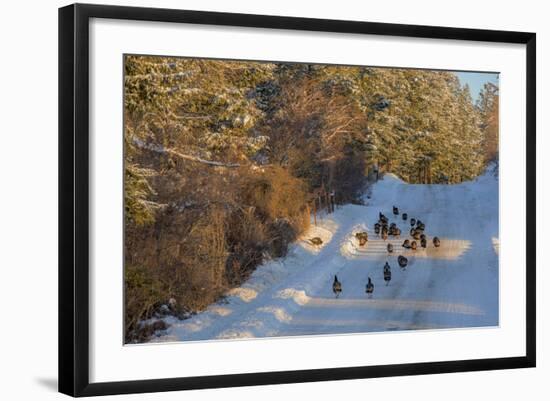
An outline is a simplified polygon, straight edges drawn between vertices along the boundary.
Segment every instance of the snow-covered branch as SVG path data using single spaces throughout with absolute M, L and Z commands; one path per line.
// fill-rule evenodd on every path
M 134 137 L 133 142 L 138 148 L 145 149 L 158 153 L 163 154 L 169 154 L 177 157 L 182 159 L 207 165 L 216 167 L 233 168 L 240 167 L 241 165 L 237 163 L 226 163 L 215 161 L 203 159 L 199 157 L 181 153 L 173 149 L 166 148 L 159 144 L 147 143 L 139 139 Z
M 149 79 L 173 79 L 177 78 L 179 79 L 184 78 L 188 78 L 193 73 L 188 71 L 187 72 L 165 73 L 149 72 L 151 73 L 143 74 L 127 75 L 125 78 L 126 81 L 140 80 Z

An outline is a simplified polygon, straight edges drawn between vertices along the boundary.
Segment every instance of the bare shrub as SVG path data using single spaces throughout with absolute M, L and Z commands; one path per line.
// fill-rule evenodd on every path
M 243 197 L 245 202 L 255 208 L 259 214 L 265 220 L 274 221 L 278 219 L 288 219 L 293 227 L 300 231 L 303 229 L 303 215 L 305 211 L 307 202 L 307 190 L 303 181 L 293 176 L 284 168 L 278 166 L 274 166 L 265 170 L 262 174 L 253 176 L 245 182 L 243 189 Z
M 185 239 L 181 244 L 178 259 L 184 264 L 184 269 L 181 282 L 177 281 L 178 287 L 173 295 L 179 304 L 187 305 L 193 309 L 199 309 L 203 308 L 216 299 L 225 289 L 224 275 L 227 253 L 225 235 L 226 228 L 225 223 L 226 216 L 224 211 L 217 207 L 212 207 L 199 217 L 193 225 Z
M 226 278 L 229 285 L 236 285 L 247 279 L 252 271 L 263 261 L 264 253 L 268 247 L 268 234 L 265 226 L 260 217 L 256 215 L 254 207 L 247 207 L 246 209 L 236 211 L 230 218 L 226 235 L 228 246 L 230 253 L 226 261 Z
M 338 202 L 341 203 L 355 202 L 360 199 L 364 192 L 367 181 L 365 160 L 360 153 L 349 152 L 346 156 L 335 161 L 334 168 L 329 185 L 338 195 Z
M 149 269 L 142 266 L 126 265 L 125 272 L 125 336 L 128 342 L 134 340 L 138 335 L 139 322 L 143 317 L 151 315 L 156 305 L 162 297 L 162 291 L 157 280 L 155 280 Z

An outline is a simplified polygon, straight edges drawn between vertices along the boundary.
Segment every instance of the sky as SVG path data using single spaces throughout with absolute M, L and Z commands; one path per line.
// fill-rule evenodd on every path
M 495 73 L 489 73 L 467 72 L 454 72 L 458 77 L 461 84 L 462 85 L 468 84 L 470 89 L 472 100 L 475 103 L 478 98 L 479 94 L 485 83 L 490 82 L 498 85 L 498 78 L 499 74 Z

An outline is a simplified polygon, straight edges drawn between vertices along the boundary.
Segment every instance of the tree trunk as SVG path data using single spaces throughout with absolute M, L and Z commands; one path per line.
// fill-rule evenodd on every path
M 316 203 L 316 198 L 314 198 L 313 201 L 313 209 L 314 221 L 314 225 L 317 226 L 317 221 L 316 214 L 317 210 Z

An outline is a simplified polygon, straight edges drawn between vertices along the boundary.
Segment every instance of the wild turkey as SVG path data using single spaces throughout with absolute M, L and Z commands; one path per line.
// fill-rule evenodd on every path
M 388 230 L 386 229 L 387 230 L 382 230 L 382 238 L 384 241 L 387 240 L 388 236 Z
M 422 233 L 420 236 L 421 241 L 422 239 L 426 240 L 426 235 Z
M 380 231 L 381 227 L 380 223 L 376 222 L 378 223 L 375 223 L 374 228 L 374 230 L 376 234 L 380 234 Z
M 334 277 L 334 280 L 332 288 L 336 298 L 338 298 L 340 294 L 342 291 L 342 285 L 338 280 L 336 274 Z
M 407 258 L 401 255 L 398 258 L 398 263 L 401 268 L 405 268 L 406 267 L 408 262 Z
M 322 245 L 323 242 L 321 238 L 317 237 L 314 237 L 309 240 L 313 245 L 318 246 Z
M 398 207 L 394 206 L 393 207 L 393 214 L 395 215 L 399 215 L 399 211 Z
M 402 219 L 405 221 L 408 220 L 408 216 L 407 213 L 403 213 L 402 215 Z
M 413 231 L 411 235 L 415 240 L 419 240 L 420 238 L 421 232 L 417 229 L 413 230 Z
M 439 247 L 440 245 L 440 239 L 438 237 L 434 237 L 433 239 L 433 243 L 435 247 Z
M 388 253 L 392 253 L 393 251 L 393 245 L 390 243 L 387 244 L 387 249 Z
M 420 243 L 422 248 L 426 248 L 427 246 L 427 241 L 425 237 L 423 238 L 421 238 Z
M 359 232 L 355 234 L 355 237 L 358 239 L 359 243 L 360 246 L 364 246 L 367 242 L 368 240 L 368 236 L 367 232 Z
M 421 223 L 417 223 L 417 230 L 424 231 L 425 229 L 425 224 L 420 222 Z
M 384 267 L 384 281 L 386 282 L 386 286 L 390 284 L 389 283 L 391 280 L 391 269 L 387 261 Z
M 416 220 L 415 218 L 411 218 L 410 223 L 412 228 L 413 227 L 416 225 Z
M 405 239 L 402 245 L 402 247 L 409 249 L 410 247 L 410 241 L 409 239 Z
M 369 297 L 371 297 L 374 291 L 374 284 L 372 282 L 370 277 L 368 277 L 368 283 L 366 285 L 366 293 L 367 293 Z
M 417 250 L 417 243 L 416 241 L 412 241 L 410 244 L 412 250 Z

